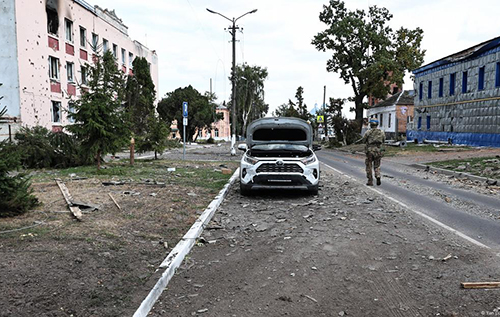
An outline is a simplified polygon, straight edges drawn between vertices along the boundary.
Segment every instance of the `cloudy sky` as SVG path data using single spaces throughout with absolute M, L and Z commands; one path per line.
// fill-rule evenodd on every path
M 265 100 L 270 106 L 270 112 L 294 97 L 297 87 L 303 86 L 305 102 L 311 110 L 315 103 L 321 105 L 323 101 L 323 86 L 327 89 L 326 97 L 346 98 L 352 95 L 352 89 L 341 81 L 337 74 L 326 72 L 325 67 L 329 54 L 317 51 L 310 43 L 314 35 L 326 28 L 317 18 L 327 0 L 207 0 L 86 0 L 94 5 L 114 10 L 129 28 L 129 35 L 134 39 L 157 51 L 159 59 L 160 86 L 159 93 L 160 97 L 177 88 L 191 85 L 202 93 L 210 90 L 210 82 L 212 78 L 212 90 L 218 97 L 218 102 L 229 99 L 231 92 L 230 75 L 232 55 L 229 33 L 225 30 L 231 23 L 222 17 L 207 12 L 206 8 L 219 12 L 231 19 L 257 8 L 257 13 L 247 15 L 236 22 L 244 31 L 237 33 L 236 60 L 238 64 L 244 63 L 268 68 L 269 76 L 265 84 Z M 489 39 L 500 36 L 500 0 L 422 0 L 418 1 L 400 0 L 347 0 L 347 7 L 352 10 L 357 8 L 366 10 L 370 6 L 386 7 L 394 16 L 390 23 L 394 30 L 402 26 L 412 29 L 418 27 L 424 30 L 423 48 L 427 50 L 425 63 L 431 62 Z M 413 85 L 408 75 L 403 89 L 413 89 Z M 346 116 L 353 117 L 352 113 L 345 109 Z

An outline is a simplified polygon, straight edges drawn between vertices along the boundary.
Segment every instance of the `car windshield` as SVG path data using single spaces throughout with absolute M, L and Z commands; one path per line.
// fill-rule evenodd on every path
M 307 152 L 308 148 L 307 147 L 303 145 L 287 144 L 282 144 L 280 143 L 276 144 L 272 143 L 274 144 L 261 144 L 255 145 L 251 148 L 253 152 L 254 151 L 292 151 Z

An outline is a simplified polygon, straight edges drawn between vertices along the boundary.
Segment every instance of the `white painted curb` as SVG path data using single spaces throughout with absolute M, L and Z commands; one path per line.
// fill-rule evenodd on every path
M 162 275 L 148 295 L 143 301 L 133 316 L 136 317 L 146 317 L 161 294 L 166 287 L 185 257 L 190 251 L 195 243 L 196 240 L 200 235 L 213 216 L 215 212 L 220 205 L 227 193 L 230 187 L 239 176 L 239 167 L 234 173 L 228 182 L 184 236 L 178 243 L 161 264 L 159 268 L 166 268 Z

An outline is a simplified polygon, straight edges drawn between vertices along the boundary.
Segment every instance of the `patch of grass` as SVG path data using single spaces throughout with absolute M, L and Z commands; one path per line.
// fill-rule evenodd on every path
M 428 153 L 434 152 L 457 151 L 463 151 L 472 150 L 472 147 L 462 146 L 436 145 L 430 144 L 423 144 L 407 143 L 407 147 L 396 147 L 385 145 L 384 147 L 386 150 L 384 156 L 393 156 L 404 155 L 412 153 Z
M 475 175 L 480 176 L 491 177 L 496 178 L 500 178 L 500 157 L 480 157 L 478 158 L 459 159 L 436 162 L 427 163 L 427 165 L 449 170 L 460 172 L 464 172 Z

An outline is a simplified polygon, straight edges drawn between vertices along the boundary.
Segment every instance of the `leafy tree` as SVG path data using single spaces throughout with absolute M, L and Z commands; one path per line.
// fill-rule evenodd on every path
M 147 131 L 139 137 L 138 148 L 138 152 L 154 151 L 155 155 L 155 159 L 157 159 L 157 153 L 162 154 L 168 146 L 168 138 L 170 131 L 169 127 L 155 112 L 151 112 L 147 119 Z
M 75 111 L 69 115 L 75 120 L 74 124 L 66 127 L 76 135 L 81 142 L 83 149 L 92 156 L 96 158 L 97 164 L 97 169 L 100 169 L 101 163 L 101 156 L 111 153 L 115 153 L 128 143 L 130 136 L 130 131 L 127 122 L 126 114 L 123 107 L 125 99 L 124 88 L 125 84 L 122 72 L 117 68 L 115 59 L 111 51 L 107 51 L 102 57 L 98 55 L 94 59 L 94 64 L 88 66 L 90 79 L 88 80 L 89 92 L 82 88 L 82 95 L 80 99 L 76 100 L 74 105 Z
M 304 102 L 303 95 L 304 91 L 303 87 L 299 86 L 295 94 L 296 102 L 289 100 L 287 104 L 283 104 L 276 109 L 273 115 L 281 117 L 297 117 L 307 121 L 312 119 L 312 115 L 308 112 L 307 106 Z
M 214 109 L 213 105 L 210 101 L 212 97 L 208 94 L 203 95 L 190 85 L 184 88 L 179 88 L 172 92 L 167 93 L 165 97 L 159 102 L 157 109 L 161 119 L 167 122 L 172 122 L 176 120 L 182 138 L 183 136 L 183 119 L 182 106 L 183 102 L 188 102 L 188 124 L 186 128 L 186 141 L 193 141 L 196 132 L 205 128 L 209 128 L 212 123 L 223 118 L 221 114 L 214 114 Z
M 327 62 L 326 71 L 338 73 L 345 83 L 351 85 L 354 93 L 353 100 L 355 104 L 355 117 L 360 129 L 363 118 L 363 111 L 367 106 L 364 101 L 365 97 L 372 95 L 377 98 L 385 98 L 390 89 L 388 83 L 395 83 L 402 86 L 405 71 L 414 69 L 420 66 L 423 62 L 425 51 L 420 48 L 424 32 L 419 28 L 412 30 L 401 27 L 395 31 L 386 24 L 393 18 L 386 8 L 371 6 L 367 12 L 361 10 L 349 11 L 342 0 L 330 0 L 329 4 L 323 6 L 323 10 L 319 16 L 320 21 L 327 25 L 327 29 L 313 37 L 312 44 L 320 51 L 332 51 L 332 56 Z
M 0 217 L 14 216 L 25 212 L 39 204 L 38 199 L 32 194 L 33 190 L 30 188 L 31 184 L 29 178 L 23 173 L 11 174 L 11 172 L 21 167 L 20 157 L 21 152 L 17 150 L 16 145 L 8 140 L 0 141 Z M 6 113 L 6 106 L 0 112 L 0 118 Z
M 241 135 L 245 135 L 248 123 L 256 119 L 264 117 L 267 113 L 269 109 L 269 105 L 264 102 L 264 81 L 268 78 L 268 73 L 267 69 L 259 66 L 250 66 L 246 64 L 236 66 L 235 75 L 237 84 L 236 87 L 236 99 L 237 127 L 241 130 Z

